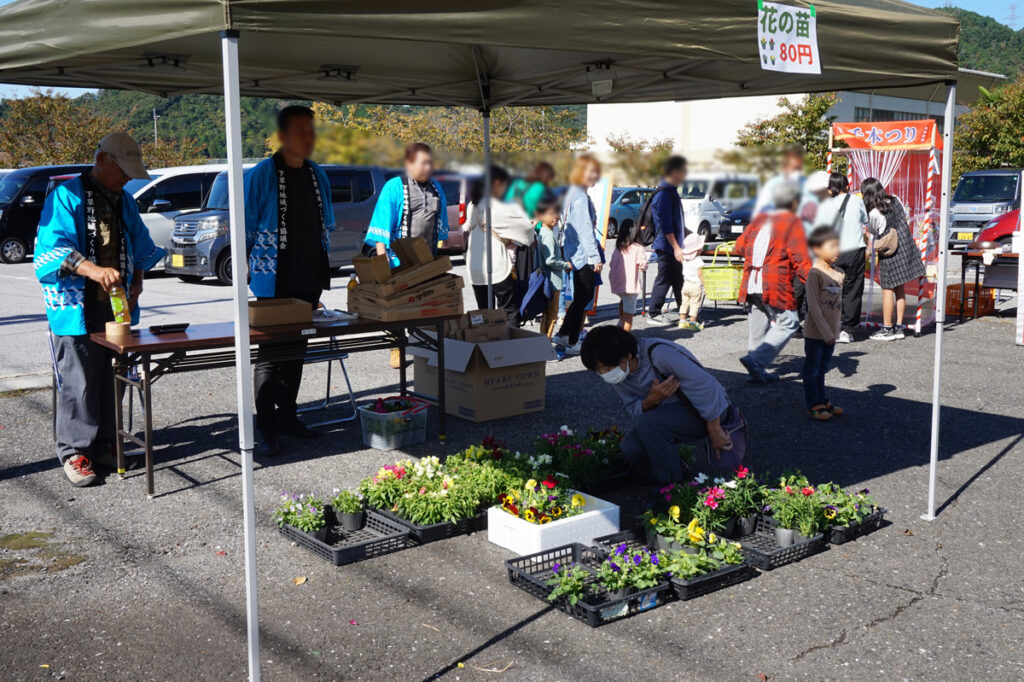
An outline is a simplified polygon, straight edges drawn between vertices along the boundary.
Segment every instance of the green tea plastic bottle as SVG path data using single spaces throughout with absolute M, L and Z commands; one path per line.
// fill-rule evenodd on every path
M 109 294 L 110 302 L 114 317 L 115 323 L 124 324 L 130 323 L 131 317 L 127 298 L 125 290 L 122 285 L 115 285 L 110 289 Z

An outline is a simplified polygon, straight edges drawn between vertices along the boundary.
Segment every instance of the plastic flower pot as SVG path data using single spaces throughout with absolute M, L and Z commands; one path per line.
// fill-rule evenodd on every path
M 789 529 L 778 527 L 773 528 L 777 544 L 781 547 L 786 547 L 794 545 L 796 532 L 794 529 Z
M 741 517 L 736 519 L 735 530 L 736 535 L 734 537 L 740 537 L 749 535 L 755 532 L 757 524 L 757 515 L 751 515 L 746 517 Z
M 362 529 L 365 523 L 366 515 L 366 511 L 354 512 L 356 513 L 335 511 L 335 515 L 336 523 L 342 527 L 346 531 L 350 532 Z
M 737 523 L 737 519 L 733 517 L 726 520 L 724 526 L 721 530 L 720 534 L 726 537 L 734 537 Z
M 607 601 L 615 601 L 624 599 L 637 590 L 635 587 L 630 586 L 615 590 L 607 590 Z
M 329 529 L 326 525 L 321 528 L 310 533 L 314 538 L 322 542 L 326 541 Z

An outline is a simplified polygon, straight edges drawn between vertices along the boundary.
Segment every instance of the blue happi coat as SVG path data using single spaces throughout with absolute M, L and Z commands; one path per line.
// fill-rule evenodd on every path
M 61 272 L 62 263 L 73 250 L 85 255 L 89 251 L 85 209 L 85 192 L 81 178 L 76 177 L 57 187 L 46 199 L 36 237 L 34 251 L 34 269 L 42 288 L 45 308 L 50 328 L 54 334 L 62 336 L 86 335 L 85 311 L 86 279 L 79 275 Z M 155 245 L 141 219 L 135 199 L 127 192 L 122 191 L 121 203 L 126 254 L 127 281 L 123 282 L 126 291 L 130 289 L 136 270 L 149 270 L 166 256 L 165 250 Z M 132 324 L 138 324 L 140 311 L 138 305 L 131 313 Z
M 279 205 L 278 176 L 275 160 L 271 157 L 262 161 L 244 175 L 245 227 L 246 245 L 249 252 L 250 288 L 256 297 L 274 297 L 276 293 L 276 280 L 278 261 Z M 321 238 L 325 254 L 330 252 L 329 232 L 335 228 L 335 217 L 331 200 L 330 184 L 326 174 L 320 166 L 310 161 L 318 182 L 323 208 L 323 226 Z
M 378 243 L 384 244 L 393 268 L 399 266 L 399 260 L 389 245 L 392 241 L 403 237 L 403 227 L 407 200 L 403 177 L 399 176 L 388 180 L 383 187 L 372 216 L 365 240 L 366 245 L 374 246 Z M 431 180 L 437 192 L 439 199 L 437 231 L 437 241 L 447 240 L 449 230 L 446 199 L 443 189 L 436 180 Z M 436 248 L 436 242 L 430 246 Z

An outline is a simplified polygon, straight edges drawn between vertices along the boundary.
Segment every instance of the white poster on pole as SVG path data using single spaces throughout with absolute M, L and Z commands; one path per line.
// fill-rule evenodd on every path
M 816 28 L 816 8 L 812 5 L 805 8 L 758 0 L 758 44 L 762 70 L 788 73 L 821 74 Z

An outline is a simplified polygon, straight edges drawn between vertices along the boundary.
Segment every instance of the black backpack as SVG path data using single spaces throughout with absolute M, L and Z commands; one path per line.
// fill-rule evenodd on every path
M 640 227 L 638 236 L 640 244 L 646 247 L 652 246 L 657 236 L 657 229 L 654 223 L 651 215 L 651 211 L 654 198 L 661 192 L 665 190 L 676 190 L 671 186 L 663 186 L 658 188 L 647 198 L 642 207 L 638 219 Z

